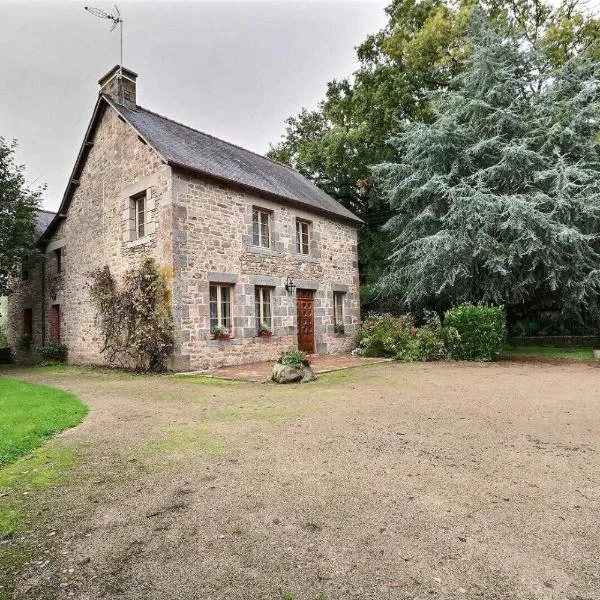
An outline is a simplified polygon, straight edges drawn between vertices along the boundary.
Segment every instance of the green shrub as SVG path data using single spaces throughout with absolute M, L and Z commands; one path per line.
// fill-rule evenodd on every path
M 448 358 L 456 360 L 489 361 L 493 360 L 502 352 L 506 339 L 506 314 L 503 306 L 498 307 L 467 304 L 463 304 L 447 310 L 444 316 L 444 339 Z
M 363 355 L 369 357 L 396 357 L 411 343 L 411 332 L 414 328 L 414 318 L 410 315 L 406 315 L 395 317 L 387 313 L 370 316 L 362 323 L 360 334 L 360 345 L 363 350 Z
M 0 348 L 4 348 L 8 346 L 8 345 L 4 324 L 0 322 Z
M 24 351 L 28 351 L 31 347 L 33 342 L 33 337 L 29 334 L 23 334 L 19 341 L 19 348 Z
M 299 368 L 303 366 L 309 366 L 310 362 L 306 355 L 303 351 L 294 348 L 290 348 L 282 353 L 280 357 L 277 362 L 285 365 L 294 367 Z
M 59 343 L 51 342 L 37 348 L 37 351 L 40 357 L 43 361 L 56 362 L 66 362 L 68 353 L 68 349 L 66 345 Z

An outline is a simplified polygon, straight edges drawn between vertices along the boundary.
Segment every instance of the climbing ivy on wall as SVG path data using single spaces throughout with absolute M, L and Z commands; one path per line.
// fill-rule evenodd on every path
M 107 265 L 90 273 L 90 292 L 92 301 L 98 312 L 102 341 L 101 352 L 109 364 L 146 372 L 160 372 L 166 370 L 168 359 L 173 350 L 174 344 L 173 320 L 171 310 L 171 297 L 165 276 L 161 272 L 153 258 L 144 255 L 139 266 L 126 272 L 122 285 L 119 288 Z

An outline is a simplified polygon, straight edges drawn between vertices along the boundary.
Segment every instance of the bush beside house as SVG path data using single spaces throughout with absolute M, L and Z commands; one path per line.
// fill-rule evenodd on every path
M 445 311 L 443 323 L 435 312 L 426 311 L 423 325 L 417 328 L 415 318 L 411 315 L 404 315 L 397 317 L 388 314 L 372 315 L 364 321 L 360 334 L 360 347 L 364 356 L 371 357 L 389 357 L 405 361 L 428 361 L 444 359 L 481 361 L 486 362 L 495 359 L 502 351 L 506 338 L 506 315 L 503 307 L 496 307 L 464 304 Z

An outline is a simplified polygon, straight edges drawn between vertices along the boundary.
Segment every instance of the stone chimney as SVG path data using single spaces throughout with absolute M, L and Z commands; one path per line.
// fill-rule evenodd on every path
M 101 78 L 98 82 L 100 86 L 100 93 L 109 96 L 112 100 L 129 108 L 136 109 L 136 85 L 137 73 L 123 67 L 122 70 L 122 78 L 120 66 L 116 65 L 112 69 Z

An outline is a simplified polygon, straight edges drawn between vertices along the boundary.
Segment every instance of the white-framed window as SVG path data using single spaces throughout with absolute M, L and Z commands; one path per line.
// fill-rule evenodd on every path
M 296 219 L 296 250 L 298 254 L 309 255 L 309 242 L 310 222 L 299 219 Z
M 255 207 L 253 210 L 252 220 L 253 234 L 253 245 L 255 246 L 267 248 L 271 248 L 271 223 L 272 213 L 269 211 Z
M 343 308 L 344 302 L 344 292 L 333 292 L 334 310 L 334 325 L 336 329 L 343 328 L 344 324 L 344 312 Z
M 146 216 L 146 212 L 147 208 L 146 203 L 146 191 L 136 195 L 131 198 L 131 210 L 133 214 L 135 231 L 134 229 L 134 239 L 138 239 L 143 238 L 145 234 Z
M 231 306 L 232 287 L 230 285 L 210 284 L 209 289 L 210 319 L 211 334 L 218 330 L 227 330 L 231 335 L 233 331 L 232 327 Z
M 271 301 L 272 291 L 270 287 L 255 286 L 255 304 L 256 326 L 257 332 L 268 330 L 268 331 L 272 332 L 272 318 Z

